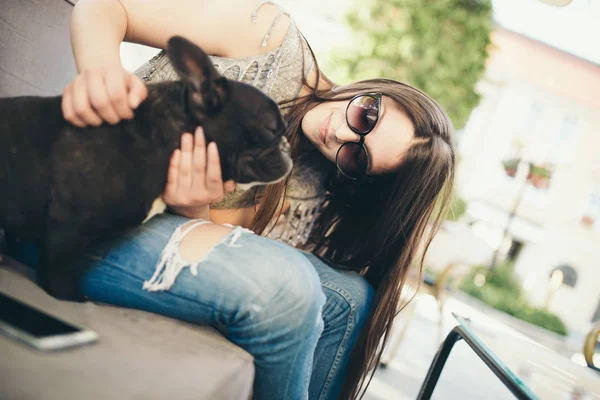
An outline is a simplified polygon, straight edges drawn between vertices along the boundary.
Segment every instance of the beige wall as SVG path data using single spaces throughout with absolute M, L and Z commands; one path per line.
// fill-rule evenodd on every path
M 554 170 L 550 188 L 542 191 L 529 186 L 525 191 L 518 212 L 518 224 L 514 224 L 513 237 L 526 243 L 516 264 L 516 271 L 524 281 L 529 278 L 531 300 L 538 305 L 545 304 L 551 269 L 567 263 L 577 271 L 578 281 L 575 289 L 562 285 L 555 294 L 550 304 L 550 309 L 560 315 L 572 331 L 583 332 L 589 328 L 590 320 L 600 300 L 600 230 L 582 226 L 581 218 L 589 201 L 590 190 L 600 183 L 600 99 L 597 94 L 600 89 L 600 67 L 513 33 L 500 30 L 494 34 L 495 47 L 489 61 L 487 72 L 478 89 L 482 95 L 482 102 L 472 115 L 460 138 L 459 192 L 471 204 L 483 204 L 505 215 L 511 210 L 525 178 L 525 170 L 514 179 L 505 174 L 502 163 L 511 153 L 517 137 L 525 147 L 521 156 L 534 160 L 553 160 Z M 560 129 L 564 119 L 573 119 L 577 121 L 570 133 L 570 140 L 560 141 Z M 500 236 L 505 224 L 497 222 L 495 229 Z M 534 234 L 521 228 L 529 225 Z

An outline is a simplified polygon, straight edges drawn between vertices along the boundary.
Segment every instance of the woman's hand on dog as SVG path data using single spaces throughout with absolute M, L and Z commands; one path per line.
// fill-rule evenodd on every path
M 177 214 L 190 218 L 203 218 L 209 220 L 209 204 L 221 201 L 224 197 L 235 189 L 235 183 L 231 180 L 223 183 L 218 151 L 216 143 L 212 142 L 206 147 L 205 139 L 202 128 L 198 127 L 193 135 L 189 133 L 183 133 L 181 140 L 181 149 L 176 149 L 171 158 L 168 174 L 167 183 L 163 197 L 163 201 Z
M 64 119 L 79 127 L 84 127 L 89 125 L 98 126 L 105 122 L 115 124 L 124 119 L 131 119 L 134 115 L 133 111 L 148 95 L 147 88 L 141 79 L 134 74 L 127 71 L 119 64 L 87 69 L 81 72 L 63 91 L 62 108 Z

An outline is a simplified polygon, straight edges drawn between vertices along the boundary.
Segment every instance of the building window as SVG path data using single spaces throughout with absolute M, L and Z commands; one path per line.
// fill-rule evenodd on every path
M 507 259 L 508 259 L 512 262 L 516 262 L 524 246 L 524 243 L 520 241 L 513 239 L 510 247 L 507 254 Z
M 537 126 L 543 114 L 544 110 L 543 106 L 537 103 L 533 103 L 530 108 L 529 112 L 524 122 L 524 131 L 522 136 L 529 136 L 536 131 Z
M 510 178 L 518 178 L 514 181 L 527 186 L 524 198 L 538 202 L 540 195 L 545 196 L 551 182 L 554 168 L 553 159 L 549 155 L 549 148 L 555 140 L 539 127 L 545 124 L 544 120 L 548 118 L 548 114 L 540 103 L 532 103 L 522 120 L 520 129 L 513 139 L 502 161 L 502 165 L 506 176 Z M 558 130 L 560 134 L 556 133 L 555 137 L 569 137 L 570 125 L 562 124 Z M 519 169 L 524 172 L 520 180 L 518 173 Z
M 565 163 L 570 161 L 574 152 L 577 136 L 579 126 L 579 122 L 577 118 L 570 116 L 566 116 L 561 123 L 551 139 L 552 143 L 548 159 L 553 163 Z
M 560 271 L 561 276 L 562 274 L 561 284 L 571 287 L 575 288 L 578 279 L 576 270 L 572 266 L 566 265 L 561 265 L 552 269 L 549 276 L 552 277 L 552 275 L 556 273 L 555 271 Z
M 512 161 L 520 159 L 524 156 L 524 152 L 535 139 L 537 135 L 539 122 L 544 114 L 544 109 L 542 105 L 538 103 L 520 105 L 511 103 L 509 107 L 504 107 L 502 114 L 504 120 L 502 128 L 514 134 L 506 137 L 511 141 L 508 144 L 503 159 Z M 527 111 L 521 111 L 529 106 Z

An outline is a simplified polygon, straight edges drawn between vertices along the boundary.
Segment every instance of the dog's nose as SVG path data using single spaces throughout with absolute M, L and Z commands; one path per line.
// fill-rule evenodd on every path
M 290 154 L 290 145 L 285 136 L 283 136 L 280 141 L 279 144 L 279 150 L 284 153 L 289 154 Z

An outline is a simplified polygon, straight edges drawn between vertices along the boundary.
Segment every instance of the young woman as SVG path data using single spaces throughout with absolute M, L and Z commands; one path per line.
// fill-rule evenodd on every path
M 279 102 L 284 113 L 295 166 L 287 182 L 246 191 L 234 189 L 234 182 L 222 182 L 216 145 L 205 146 L 202 130 L 183 134 L 181 148 L 173 154 L 164 199 L 170 211 L 112 240 L 89 249 L 85 262 L 90 268 L 81 281 L 81 290 L 91 300 L 146 310 L 200 324 L 211 324 L 256 358 L 255 399 L 346 399 L 359 397 L 369 372 L 373 371 L 399 306 L 399 295 L 409 268 L 421 266 L 420 243 L 428 244 L 449 198 L 455 165 L 451 123 L 442 108 L 425 94 L 405 84 L 385 79 L 370 80 L 337 87 L 321 74 L 308 45 L 289 16 L 273 2 L 254 0 L 80 0 L 74 10 L 72 20 L 72 46 L 80 73 L 64 91 L 63 111 L 66 119 L 79 126 L 112 123 L 132 117 L 134 110 L 147 94 L 143 82 L 177 78 L 163 52 L 133 74 L 127 73 L 120 65 L 119 44 L 124 40 L 162 48 L 173 34 L 185 36 L 213 55 L 213 63 L 226 77 L 241 80 L 259 88 Z

